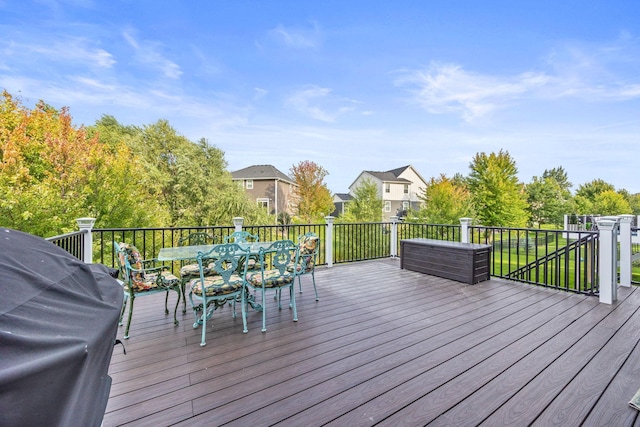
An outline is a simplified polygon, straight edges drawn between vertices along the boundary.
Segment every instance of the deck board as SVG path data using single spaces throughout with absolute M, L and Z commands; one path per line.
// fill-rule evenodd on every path
M 273 299 L 267 299 L 267 333 L 260 333 L 261 315 L 257 311 L 249 314 L 249 334 L 243 334 L 239 306 L 237 318 L 232 319 L 230 306 L 216 312 L 207 335 L 207 347 L 200 347 L 200 329 L 192 329 L 193 313 L 179 314 L 180 325 L 174 327 L 172 315 L 164 316 L 164 296 L 156 295 L 136 299 L 130 339 L 125 341 L 126 354 L 116 345 L 110 367 L 113 382 L 103 426 L 134 425 L 240 425 L 352 425 L 524 425 L 535 422 L 539 425 L 639 425 L 638 413 L 626 404 L 640 386 L 640 293 L 634 288 L 619 289 L 619 301 L 613 305 L 598 304 L 598 299 L 496 279 L 471 285 L 401 269 L 397 258 L 317 268 L 316 275 L 320 300 L 316 302 L 309 276 L 303 276 L 304 293 L 297 295 L 299 322 L 293 322 L 287 296 L 280 311 Z M 171 294 L 169 306 L 175 305 L 175 295 Z

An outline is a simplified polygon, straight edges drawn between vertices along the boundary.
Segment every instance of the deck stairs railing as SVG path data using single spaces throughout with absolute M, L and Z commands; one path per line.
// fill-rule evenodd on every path
M 595 295 L 597 291 L 594 279 L 597 273 L 597 252 L 598 234 L 594 232 L 582 236 L 576 240 L 568 242 L 565 246 L 546 254 L 508 273 L 506 277 L 516 281 L 539 284 L 543 283 L 550 287 L 566 287 L 562 284 L 569 284 L 572 277 L 574 286 L 566 286 L 567 290 L 571 290 Z M 578 263 L 574 261 L 577 256 L 584 262 Z

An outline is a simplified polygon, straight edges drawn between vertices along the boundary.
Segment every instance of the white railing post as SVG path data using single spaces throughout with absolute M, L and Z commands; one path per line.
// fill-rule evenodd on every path
M 93 252 L 93 247 L 92 228 L 95 223 L 96 219 L 94 218 L 77 218 L 76 221 L 81 232 L 82 231 L 86 231 L 83 235 L 83 261 L 88 264 L 92 264 Z
M 632 269 L 631 261 L 632 257 L 632 243 L 631 226 L 634 216 L 632 215 L 619 215 L 619 225 L 620 233 L 619 231 L 620 253 L 620 286 L 627 287 L 631 287 Z
M 242 217 L 233 217 L 233 222 L 235 229 L 236 232 L 238 232 L 242 231 L 243 224 L 244 218 Z
M 327 224 L 326 234 L 325 249 L 325 258 L 328 267 L 333 267 L 333 225 L 335 217 L 331 216 L 326 216 L 325 220 Z
M 464 217 L 466 218 L 460 218 L 461 230 L 461 242 L 464 243 L 469 243 L 469 226 L 470 226 L 472 222 L 472 218 L 468 218 Z
M 398 227 L 397 227 L 399 216 L 391 216 L 390 219 L 391 223 L 390 250 L 390 254 L 393 259 L 398 256 L 397 250 L 398 238 Z
M 599 286 L 599 299 L 601 303 L 611 304 L 617 300 L 617 233 L 618 224 L 617 220 L 608 217 L 598 219 L 597 224 L 599 232 L 599 252 L 598 256 L 599 260 L 598 266 Z

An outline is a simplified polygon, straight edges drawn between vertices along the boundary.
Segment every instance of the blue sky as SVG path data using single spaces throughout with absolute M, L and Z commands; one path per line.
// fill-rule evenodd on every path
M 553 167 L 564 166 L 574 187 L 598 178 L 636 194 L 640 187 L 640 1 L 606 0 L 466 1 L 254 0 L 173 0 L 0 0 L 0 88 L 21 97 L 28 107 L 40 99 L 58 108 L 68 106 L 76 124 L 90 125 L 106 113 L 126 125 L 148 125 L 165 118 L 181 134 L 194 141 L 203 138 L 224 151 L 230 172 L 253 164 L 272 164 L 285 173 L 302 160 L 312 160 L 330 172 L 325 181 L 332 192 L 344 192 L 362 170 L 384 171 L 412 164 L 425 179 L 443 174 L 467 173 L 474 154 L 508 151 L 515 160 L 523 183 Z

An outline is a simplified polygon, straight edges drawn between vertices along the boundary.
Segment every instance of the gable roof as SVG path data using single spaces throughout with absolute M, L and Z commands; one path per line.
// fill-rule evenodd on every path
M 404 178 L 399 178 L 397 174 L 393 172 L 398 170 L 397 169 L 393 171 L 380 172 L 376 171 L 363 171 L 384 182 L 400 182 L 408 183 L 412 182 Z
M 235 171 L 231 172 L 232 178 L 234 180 L 243 180 L 247 179 L 256 180 L 278 180 L 287 182 L 296 186 L 296 183 L 290 178 L 272 165 L 254 165 Z
M 357 180 L 364 174 L 368 174 L 383 182 L 411 183 L 412 182 L 404 178 L 399 178 L 399 175 L 403 173 L 406 169 L 411 167 L 410 165 L 406 166 L 387 171 L 369 171 L 365 170 L 361 172 L 358 176 L 351 184 L 349 187 L 350 189 Z
M 353 200 L 354 198 L 351 194 L 347 193 L 335 193 L 334 196 L 334 202 L 339 202 L 337 201 L 345 202 Z

